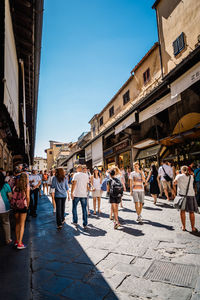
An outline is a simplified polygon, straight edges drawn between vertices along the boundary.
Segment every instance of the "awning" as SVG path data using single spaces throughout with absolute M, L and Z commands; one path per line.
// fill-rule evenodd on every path
M 93 168 L 95 166 L 102 166 L 103 164 L 103 150 L 102 137 L 100 137 L 92 143 L 92 164 Z
M 133 113 L 118 125 L 115 127 L 115 135 L 117 134 L 129 126 L 133 123 L 135 122 L 135 112 L 133 112 Z
M 172 98 L 170 94 L 169 94 L 165 96 L 164 97 L 157 101 L 146 109 L 139 113 L 139 123 L 140 123 L 146 120 L 159 113 L 167 108 L 171 106 L 177 102 L 179 102 L 181 99 L 180 95 L 176 97 Z
M 86 162 L 92 159 L 92 145 L 89 145 L 89 146 L 85 148 L 85 160 Z
M 73 163 L 72 158 L 67 162 L 67 170 L 70 171 L 73 167 Z
M 161 145 L 157 145 L 146 149 L 140 150 L 137 156 L 137 159 L 144 159 L 149 157 L 156 156 L 158 155 L 161 148 Z
M 200 62 L 195 65 L 183 75 L 171 84 L 171 96 L 172 98 L 176 97 L 182 92 L 188 88 L 193 84 L 199 80 L 200 80 Z
M 133 145 L 133 147 L 139 149 L 147 147 L 153 145 L 157 143 L 157 141 L 153 139 L 147 139 L 143 140 Z

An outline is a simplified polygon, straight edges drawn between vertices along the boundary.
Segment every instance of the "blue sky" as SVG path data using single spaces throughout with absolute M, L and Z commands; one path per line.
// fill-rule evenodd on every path
M 60 0 L 45 0 L 44 14 L 39 93 L 37 126 L 35 155 L 45 157 L 44 149 L 49 147 L 49 140 L 54 140 L 64 142 L 76 141 L 83 131 L 88 131 L 90 127 L 88 123 L 92 116 L 100 111 L 114 95 L 128 78 L 132 69 L 158 39 L 157 35 L 156 18 L 155 12 L 151 7 L 154 1 L 152 0 Z

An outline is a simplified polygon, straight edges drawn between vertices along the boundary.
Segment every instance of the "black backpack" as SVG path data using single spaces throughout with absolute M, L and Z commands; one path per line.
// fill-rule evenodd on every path
M 113 197 L 122 197 L 123 193 L 123 186 L 121 182 L 118 178 L 113 178 L 111 179 L 110 192 L 110 196 Z

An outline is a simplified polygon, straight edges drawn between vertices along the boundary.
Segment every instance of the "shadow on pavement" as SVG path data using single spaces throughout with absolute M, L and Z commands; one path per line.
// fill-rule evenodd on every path
M 137 229 L 123 226 L 124 227 L 120 227 L 120 228 L 116 230 L 121 231 L 122 231 L 126 233 L 127 234 L 128 234 L 132 235 L 136 237 L 143 236 L 145 235 L 142 231 Z
M 148 210 L 159 211 L 163 211 L 163 209 L 154 207 L 148 207 L 144 206 L 143 209 Z
M 144 220 L 143 218 L 143 224 L 145 224 L 153 226 L 160 228 L 164 228 L 168 230 L 173 231 L 175 230 L 173 226 L 166 225 L 161 223 L 155 222 L 148 220 Z
M 117 297 L 102 275 L 76 239 L 76 235 L 103 236 L 107 232 L 92 225 L 88 226 L 88 230 L 84 230 L 79 226 L 77 230 L 72 226 L 65 224 L 62 230 L 58 231 L 56 229 L 56 219 L 52 212 L 52 207 L 50 202 L 47 197 L 43 196 L 39 202 L 38 209 L 38 217 L 31 220 L 30 227 L 30 239 L 29 244 L 31 244 L 31 276 L 33 300 L 40 299 L 69 299 L 73 300 L 78 299 L 90 300 L 97 299 L 118 299 Z M 105 258 L 103 255 L 101 259 Z

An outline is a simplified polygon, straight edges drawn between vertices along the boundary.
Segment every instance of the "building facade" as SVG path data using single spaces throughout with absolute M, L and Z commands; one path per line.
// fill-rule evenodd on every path
M 37 113 L 38 89 L 39 78 L 41 43 L 43 12 L 43 0 L 39 1 L 29 2 L 25 0 L 18 0 L 14 1 L 6 0 L 0 1 L 0 167 L 6 170 L 12 169 L 18 163 L 25 162 L 29 164 L 33 163 L 34 150 Z
M 37 168 L 37 171 L 43 171 L 47 170 L 47 159 L 40 157 L 34 157 L 34 162 L 33 167 Z

